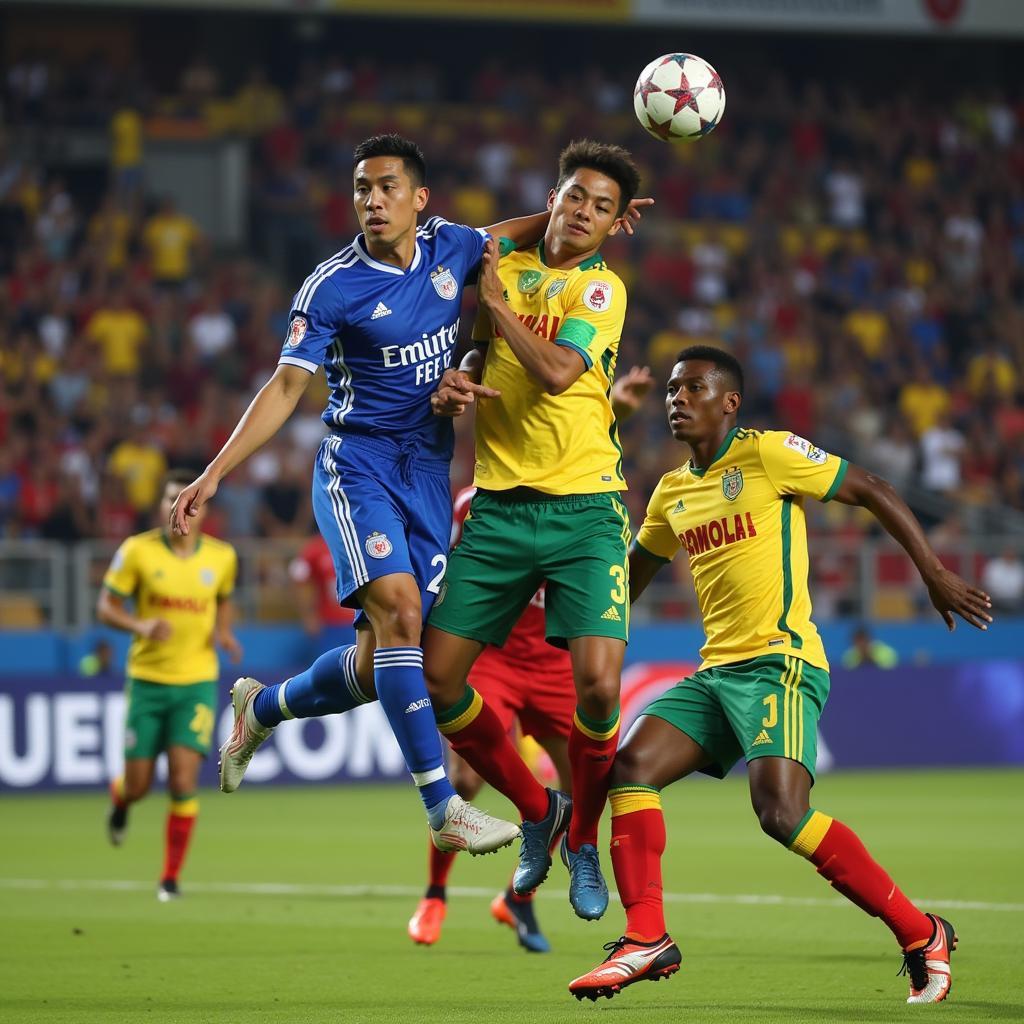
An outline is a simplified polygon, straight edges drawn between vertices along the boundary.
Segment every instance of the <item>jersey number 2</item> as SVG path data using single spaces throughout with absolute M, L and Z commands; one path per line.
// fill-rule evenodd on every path
M 427 591 L 434 594 L 439 594 L 441 585 L 446 571 L 447 563 L 447 556 L 443 554 L 438 554 L 431 560 L 431 569 L 440 566 L 439 570 L 427 585 Z

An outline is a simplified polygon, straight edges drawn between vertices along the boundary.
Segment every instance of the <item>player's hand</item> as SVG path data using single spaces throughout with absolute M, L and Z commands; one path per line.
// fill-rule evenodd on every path
M 219 635 L 216 640 L 218 646 L 227 653 L 232 663 L 235 664 L 239 663 L 242 657 L 243 649 L 236 636 L 232 632 L 228 631 Z
M 497 272 L 500 255 L 498 243 L 492 238 L 488 238 L 485 243 L 477 286 L 479 303 L 484 308 L 490 310 L 505 302 L 503 286 Z
M 463 370 L 449 369 L 444 372 L 438 390 L 431 395 L 431 407 L 434 415 L 445 417 L 457 417 L 463 415 L 467 407 L 475 402 L 477 397 L 499 398 L 502 392 L 477 383 Z
M 190 531 L 188 519 L 196 516 L 201 508 L 216 494 L 218 485 L 216 481 L 204 474 L 181 491 L 173 503 L 169 519 L 169 526 L 174 535 L 188 535 Z
M 154 641 L 165 641 L 170 638 L 172 631 L 170 624 L 166 620 L 159 618 L 143 619 L 139 623 L 137 634 L 144 639 Z
M 642 404 L 644 399 L 654 384 L 654 378 L 649 367 L 634 366 L 623 376 L 615 380 L 611 392 L 611 401 L 618 418 L 622 418 L 636 412 Z
M 632 199 L 624 214 L 616 222 L 621 230 L 630 235 L 635 234 L 635 229 L 642 217 L 642 208 L 653 205 L 655 200 L 649 197 Z
M 955 628 L 954 612 L 970 624 L 982 630 L 987 630 L 987 625 L 993 621 L 991 613 L 992 603 L 988 594 L 981 590 L 970 585 L 958 575 L 947 569 L 941 567 L 930 577 L 925 579 L 931 601 L 946 623 L 951 633 Z

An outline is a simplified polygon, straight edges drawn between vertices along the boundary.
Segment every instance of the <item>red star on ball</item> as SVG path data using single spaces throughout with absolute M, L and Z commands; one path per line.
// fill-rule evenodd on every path
M 648 116 L 649 126 L 648 130 L 660 138 L 665 141 L 670 141 L 676 137 L 672 131 L 672 122 L 674 118 L 670 117 L 663 122 L 658 122 Z
M 679 113 L 682 109 L 687 108 L 699 113 L 696 101 L 697 96 L 702 92 L 704 87 L 696 86 L 691 87 L 685 73 L 680 72 L 680 85 L 674 89 L 664 90 L 666 94 L 675 100 L 675 107 L 673 114 Z
M 640 95 L 643 103 L 646 106 L 649 96 L 653 93 L 662 91 L 660 87 L 653 82 L 653 78 L 654 72 L 652 71 L 645 79 L 638 81 L 634 95 Z
M 711 79 L 706 87 L 708 89 L 716 89 L 720 95 L 723 93 L 724 89 L 721 79 L 716 70 L 712 75 Z

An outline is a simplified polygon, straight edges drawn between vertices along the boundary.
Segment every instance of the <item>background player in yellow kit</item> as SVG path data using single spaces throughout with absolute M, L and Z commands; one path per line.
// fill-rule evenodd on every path
M 179 896 L 178 879 L 198 811 L 197 787 L 201 762 L 209 752 L 214 731 L 219 667 L 215 645 L 220 647 L 237 663 L 242 651 L 231 627 L 233 614 L 231 600 L 238 560 L 231 545 L 200 532 L 206 506 L 202 507 L 189 535 L 173 535 L 164 527 L 130 537 L 121 544 L 105 576 L 97 608 L 99 621 L 134 634 L 127 661 L 127 701 L 124 775 L 112 782 L 108 834 L 114 846 L 123 842 L 129 805 L 145 796 L 152 783 L 156 759 L 161 752 L 167 752 L 170 805 L 166 827 L 165 860 L 157 897 L 164 901 Z M 171 471 L 164 482 L 159 522 L 167 523 L 174 498 L 194 475 L 189 471 Z
M 568 986 L 578 998 L 609 996 L 642 979 L 657 980 L 678 970 L 681 954 L 665 929 L 660 860 L 666 844 L 659 790 L 697 770 L 721 779 L 742 756 L 747 760 L 752 804 L 765 834 L 810 861 L 837 891 L 890 928 L 903 949 L 913 1003 L 942 1001 L 950 989 L 949 958 L 957 939 L 951 924 L 914 906 L 846 825 L 810 807 L 809 796 L 814 781 L 817 723 L 829 691 L 828 661 L 811 615 L 804 499 L 833 500 L 867 509 L 910 556 L 926 585 L 933 604 L 952 630 L 955 613 L 982 630 L 991 621 L 989 597 L 943 567 L 910 509 L 887 482 L 785 431 L 744 430 L 736 424 L 743 393 L 743 370 L 732 355 L 704 345 L 682 351 L 668 381 L 666 404 L 672 436 L 691 447 L 691 459 L 661 479 L 630 555 L 630 599 L 635 600 L 662 566 L 682 548 L 688 556 L 706 634 L 700 670 L 649 705 L 616 757 L 609 794 L 612 806 L 611 856 L 628 926 L 604 962 Z

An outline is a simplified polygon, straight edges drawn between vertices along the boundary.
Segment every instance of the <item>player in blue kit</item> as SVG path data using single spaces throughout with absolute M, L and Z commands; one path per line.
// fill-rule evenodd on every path
M 392 134 L 364 140 L 354 152 L 354 205 L 362 231 L 348 246 L 316 268 L 293 299 L 288 332 L 276 372 L 255 397 L 230 438 L 200 477 L 179 494 L 171 516 L 173 530 L 187 534 L 190 519 L 216 492 L 219 480 L 271 438 L 289 417 L 318 367 L 324 365 L 331 396 L 323 417 L 331 432 L 318 449 L 312 497 L 317 523 L 333 554 L 340 602 L 359 607 L 356 644 L 327 652 L 303 673 L 272 687 L 246 677 L 233 686 L 234 729 L 221 751 L 221 789 L 236 790 L 256 749 L 282 719 L 342 712 L 379 697 L 425 806 L 433 841 L 438 848 L 483 853 L 508 845 L 520 828 L 477 811 L 457 796 L 444 771 L 440 741 L 422 673 L 421 630 L 444 576 L 452 520 L 448 473 L 454 437 L 450 420 L 431 415 L 430 396 L 455 353 L 463 286 L 476 275 L 488 233 L 528 244 L 543 236 L 547 212 L 477 230 L 435 218 L 416 226 L 428 200 L 424 159 L 416 144 Z M 473 384 L 475 394 L 495 396 L 499 393 Z

